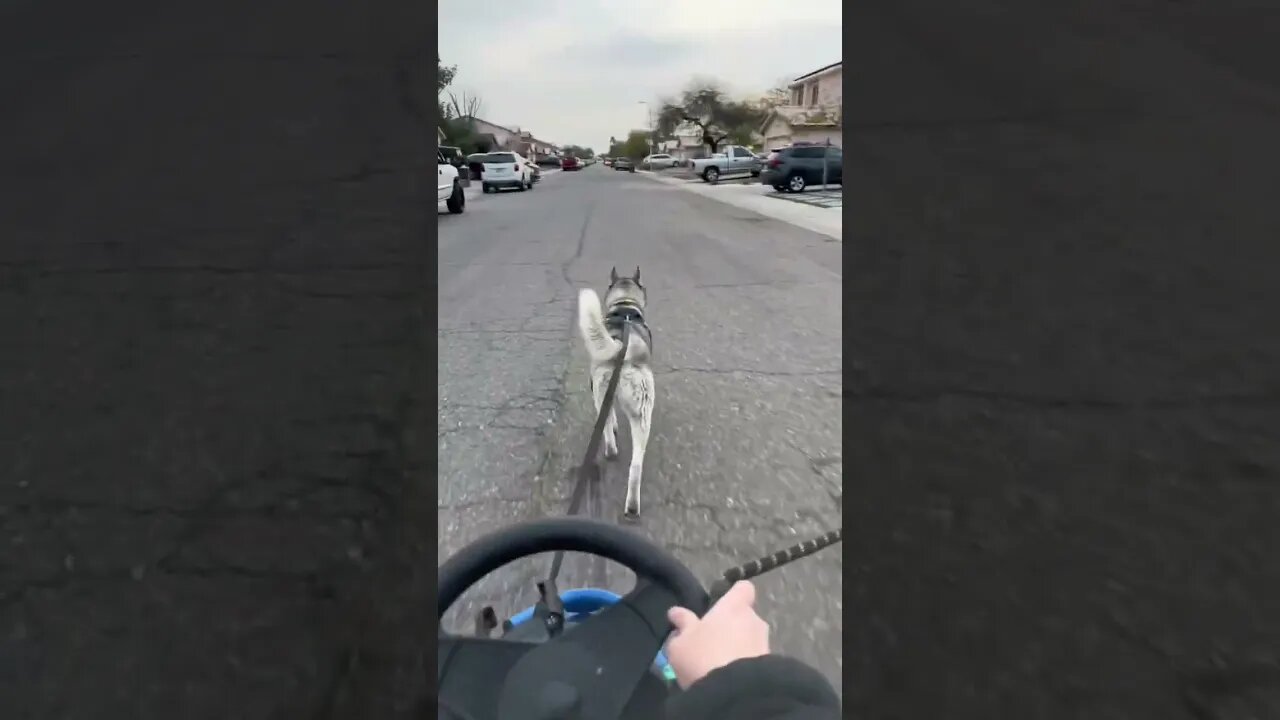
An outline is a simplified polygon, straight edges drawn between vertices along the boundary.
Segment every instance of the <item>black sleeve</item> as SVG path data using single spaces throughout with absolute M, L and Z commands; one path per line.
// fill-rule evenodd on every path
M 736 661 L 712 672 L 685 691 L 672 696 L 666 703 L 666 720 L 840 720 L 840 699 L 825 678 L 812 668 L 797 660 L 777 655 L 769 655 Z

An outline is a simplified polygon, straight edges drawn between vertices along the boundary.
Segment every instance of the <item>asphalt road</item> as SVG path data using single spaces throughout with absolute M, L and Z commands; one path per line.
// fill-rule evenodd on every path
M 844 97 L 857 99 L 846 133 L 850 224 L 846 225 L 847 464 L 846 703 L 853 716 L 871 718 L 1160 718 L 1166 720 L 1238 720 L 1280 717 L 1280 325 L 1280 241 L 1280 76 L 1274 4 L 1251 2 L 1058 3 L 1051 10 L 1017 2 L 935 3 L 896 1 L 859 3 L 848 11 L 846 54 L 858 62 Z
M 439 215 L 438 444 L 439 558 L 443 559 L 478 536 L 515 520 L 564 514 L 594 419 L 586 378 L 586 356 L 573 323 L 577 290 L 588 286 L 604 292 L 613 265 L 621 272 L 639 267 L 651 301 L 646 317 L 654 332 L 658 397 L 641 492 L 641 522 L 635 529 L 673 551 L 707 582 L 728 567 L 838 526 L 841 518 L 841 243 L 647 179 L 596 165 L 581 171 L 549 175 L 531 192 L 474 196 L 463 215 Z M 841 671 L 842 551 L 838 546 L 759 579 L 760 608 L 773 621 L 777 648 L 815 664 L 838 685 Z M 460 603 L 449 622 L 457 630 L 469 629 L 476 610 L 490 602 L 503 618 L 535 601 L 535 583 L 549 568 L 549 557 L 515 563 L 489 577 Z M 561 588 L 588 585 L 626 591 L 634 579 L 618 568 L 571 556 L 561 577 Z M 624 440 L 620 460 L 610 463 L 604 483 L 588 508 L 590 514 L 616 522 L 621 514 L 629 449 Z
M 0 137 L 4 138 L 0 249 L 0 716 L 11 720 L 395 717 L 421 692 L 424 676 L 416 656 L 431 634 L 431 537 L 415 538 L 413 527 L 429 527 L 433 510 L 416 499 L 428 482 L 429 433 L 431 261 L 425 175 L 431 124 L 423 111 L 430 74 L 424 44 L 430 19 L 336 2 L 180 4 L 129 0 L 118 3 L 0 3 Z

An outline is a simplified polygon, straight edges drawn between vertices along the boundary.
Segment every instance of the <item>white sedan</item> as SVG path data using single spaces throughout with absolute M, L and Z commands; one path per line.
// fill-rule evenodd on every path
M 654 154 L 646 156 L 641 162 L 642 166 L 653 169 L 660 168 L 671 168 L 678 167 L 682 162 L 668 154 Z

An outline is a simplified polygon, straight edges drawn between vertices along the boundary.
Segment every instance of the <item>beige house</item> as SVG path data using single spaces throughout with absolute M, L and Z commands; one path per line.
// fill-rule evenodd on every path
M 510 145 L 518 136 L 518 131 L 489 122 L 477 117 L 470 117 L 470 121 L 480 143 L 482 153 L 500 149 L 511 149 Z
M 842 147 L 842 60 L 798 77 L 789 85 L 790 97 L 788 103 L 774 108 L 762 124 L 760 133 L 764 138 L 765 151 L 800 142 L 822 144 L 827 142 L 838 147 Z
M 702 134 L 699 128 L 690 124 L 685 124 L 677 128 L 672 138 L 657 142 L 656 153 L 666 153 L 677 159 L 687 160 L 699 157 L 705 157 L 708 152 L 707 146 L 702 143 Z
M 554 144 L 538 139 L 530 132 L 516 128 L 516 135 L 506 148 L 518 152 L 527 158 L 535 162 L 543 162 L 558 156 L 560 150 Z
M 481 152 L 489 152 L 499 150 L 508 150 L 518 152 L 530 160 L 539 161 L 558 155 L 558 147 L 549 142 L 538 139 L 529 131 L 500 125 L 473 116 L 470 120 L 478 138 Z

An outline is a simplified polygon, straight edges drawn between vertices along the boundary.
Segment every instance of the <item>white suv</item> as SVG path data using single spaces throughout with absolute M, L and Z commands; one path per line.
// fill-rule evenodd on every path
M 437 202 L 445 202 L 450 213 L 457 214 L 463 213 L 465 209 L 465 197 L 463 188 L 460 182 L 457 168 L 447 162 L 443 154 L 438 151 L 437 165 L 438 169 Z
M 482 192 L 494 192 L 501 188 L 515 188 L 521 191 L 532 190 L 534 185 L 533 174 L 526 159 L 519 154 L 511 151 L 498 151 L 489 153 L 477 159 L 483 165 L 482 178 Z

